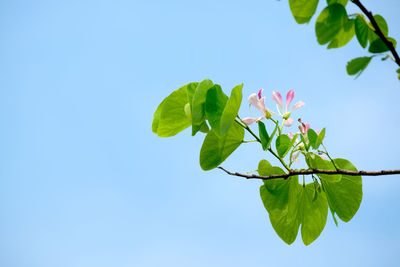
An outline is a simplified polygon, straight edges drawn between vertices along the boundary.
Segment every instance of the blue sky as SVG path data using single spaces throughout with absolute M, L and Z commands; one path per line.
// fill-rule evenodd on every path
M 307 105 L 295 113 L 316 128 L 327 127 L 326 145 L 333 156 L 348 158 L 360 169 L 374 170 L 399 168 L 398 149 L 400 83 L 395 74 L 395 63 L 375 59 L 367 70 L 356 80 L 345 73 L 346 61 L 366 54 L 354 39 L 345 49 L 329 50 L 317 44 L 314 32 L 315 17 L 309 25 L 297 25 L 291 16 L 287 1 L 264 0 L 253 1 L 0 1 L 0 48 L 0 122 L 2 126 L 0 139 L 0 266 L 14 267 L 147 266 L 316 266 L 397 266 L 400 249 L 399 210 L 400 176 L 363 178 L 364 198 L 359 211 L 351 222 L 335 226 L 330 216 L 323 234 L 311 245 L 306 248 L 299 239 L 289 247 L 274 233 L 258 193 L 260 182 L 231 177 L 217 170 L 203 172 L 198 162 L 203 136 L 191 137 L 187 130 L 172 138 L 159 138 L 151 132 L 152 115 L 159 103 L 172 91 L 189 82 L 210 78 L 229 92 L 233 86 L 243 82 L 245 97 L 263 87 L 267 96 L 273 90 L 285 91 L 295 88 L 297 100 L 303 100 Z M 253 143 L 239 148 L 223 165 L 230 170 L 245 171 L 254 169 L 262 158 L 274 161 Z M 400 39 L 400 2 L 396 0 L 365 1 L 365 6 L 386 18 L 391 36 Z M 250 115 L 245 103 L 240 113 L 244 117 Z

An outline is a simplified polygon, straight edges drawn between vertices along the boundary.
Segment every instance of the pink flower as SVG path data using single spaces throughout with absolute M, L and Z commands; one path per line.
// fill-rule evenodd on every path
M 293 123 L 293 119 L 290 118 L 291 112 L 305 105 L 305 103 L 301 101 L 299 101 L 294 105 L 290 111 L 288 111 L 289 107 L 291 103 L 294 98 L 295 94 L 294 90 L 289 90 L 286 96 L 286 102 L 285 109 L 283 106 L 282 97 L 280 93 L 276 91 L 272 91 L 272 101 L 276 103 L 278 112 L 280 117 L 281 116 L 284 120 L 284 125 L 288 127 L 290 127 Z
M 257 122 L 265 118 L 266 117 L 270 117 L 272 112 L 268 110 L 265 106 L 265 97 L 261 97 L 263 89 L 260 89 L 257 95 L 254 93 L 249 96 L 248 100 L 250 104 L 251 105 L 252 105 L 264 115 L 260 117 L 249 117 L 242 119 L 242 122 L 247 125 L 249 125 L 255 122 Z

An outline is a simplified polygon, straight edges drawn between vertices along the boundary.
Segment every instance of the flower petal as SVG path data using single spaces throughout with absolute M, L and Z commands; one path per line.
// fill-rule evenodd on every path
M 297 163 L 299 163 L 300 162 L 299 157 L 300 152 L 298 151 L 297 153 L 293 154 L 292 158 L 292 162 L 293 161 Z
M 294 136 L 295 135 L 291 132 L 290 132 L 287 134 L 290 139 L 292 139 Z
M 286 111 L 287 111 L 290 104 L 294 98 L 295 94 L 294 90 L 290 90 L 290 92 L 289 90 L 286 96 Z
M 254 93 L 250 95 L 248 99 L 249 103 L 253 105 L 254 107 L 258 101 L 257 94 Z
M 283 111 L 282 97 L 280 93 L 276 91 L 273 91 L 272 94 L 272 99 L 281 109 Z
M 286 127 L 290 127 L 293 123 L 294 122 L 293 119 L 289 118 L 286 120 L 285 120 L 284 124 Z
M 258 98 L 261 99 L 261 96 L 264 89 L 260 89 L 258 93 Z
M 244 124 L 249 125 L 250 125 L 257 121 L 257 118 L 253 118 L 247 117 L 249 118 L 243 118 L 242 121 Z
M 301 101 L 299 101 L 293 106 L 292 111 L 302 107 L 306 104 L 305 103 Z
M 258 99 L 258 98 L 257 94 L 251 94 L 248 99 L 249 102 L 265 116 L 265 103 L 264 105 L 265 98 Z

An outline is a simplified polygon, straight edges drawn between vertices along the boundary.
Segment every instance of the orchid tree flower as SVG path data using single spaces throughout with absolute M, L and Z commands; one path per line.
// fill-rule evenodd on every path
M 291 112 L 299 108 L 304 106 L 305 104 L 304 102 L 300 101 L 293 105 L 293 106 L 289 111 L 289 107 L 291 103 L 294 98 L 295 94 L 294 90 L 291 90 L 287 92 L 286 99 L 285 108 L 284 108 L 281 94 L 279 92 L 275 91 L 272 92 L 272 100 L 276 103 L 278 112 L 278 115 L 282 117 L 284 120 L 284 125 L 288 127 L 292 125 L 294 121 L 290 118 Z
M 265 106 L 265 97 L 262 97 L 262 93 L 263 89 L 260 89 L 258 93 L 256 94 L 254 93 L 250 95 L 248 99 L 249 103 L 253 106 L 263 114 L 263 116 L 257 117 L 251 117 L 243 118 L 242 121 L 244 124 L 249 125 L 262 120 L 265 118 L 269 119 L 271 116 L 271 114 L 276 114 L 268 110 Z

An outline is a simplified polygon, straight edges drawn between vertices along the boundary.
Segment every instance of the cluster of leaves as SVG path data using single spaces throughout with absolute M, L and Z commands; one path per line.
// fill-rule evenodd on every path
M 347 73 L 358 77 L 366 68 L 372 59 L 377 56 L 382 56 L 382 61 L 392 57 L 389 55 L 384 55 L 389 49 L 382 39 L 376 34 L 376 30 L 370 22 L 361 14 L 347 14 L 346 7 L 349 0 L 327 0 L 327 5 L 319 15 L 316 21 L 315 29 L 317 40 L 320 45 L 327 45 L 327 49 L 343 47 L 355 36 L 362 48 L 368 48 L 369 56 L 359 57 L 348 62 L 347 67 Z M 301 24 L 308 23 L 316 12 L 319 0 L 289 0 L 290 9 L 297 23 Z M 373 15 L 374 19 L 385 37 L 396 47 L 397 43 L 395 39 L 388 36 L 389 32 L 388 26 L 384 18 L 380 15 Z M 396 71 L 400 74 L 400 68 Z
M 200 153 L 200 165 L 203 170 L 210 170 L 216 168 L 244 142 L 245 130 L 260 143 L 262 149 L 279 160 L 285 170 L 277 166 L 273 166 L 266 160 L 260 160 L 258 167 L 258 173 L 263 176 L 287 174 L 295 170 L 290 168 L 293 162 L 293 153 L 301 153 L 304 157 L 309 169 L 332 170 L 338 169 L 356 171 L 352 163 L 347 160 L 339 158 L 331 159 L 328 153 L 319 150 L 325 136 L 325 129 L 318 133 L 312 129 L 296 134 L 291 138 L 286 134 L 282 132 L 283 126 L 279 127 L 279 121 L 267 117 L 268 126 L 261 121 L 257 122 L 259 135 L 255 134 L 249 127 L 240 120 L 238 113 L 242 100 L 243 83 L 233 88 L 229 97 L 222 91 L 221 86 L 207 79 L 200 82 L 190 83 L 181 87 L 164 99 L 158 107 L 153 117 L 152 131 L 161 137 L 171 137 L 192 125 L 192 136 L 200 132 L 206 133 Z M 296 238 L 300 225 L 303 242 L 307 245 L 313 242 L 320 234 L 324 228 L 327 218 L 328 206 L 337 225 L 335 214 L 343 221 L 348 222 L 356 213 L 360 205 L 362 197 L 362 182 L 360 176 L 318 174 L 312 177 L 313 182 L 306 184 L 303 176 L 303 184 L 300 185 L 298 176 L 291 176 L 287 178 L 264 180 L 260 190 L 261 198 L 268 213 L 272 225 L 276 232 L 286 243 L 291 244 Z M 325 153 L 331 160 L 326 160 L 321 157 L 321 153 Z M 268 134 L 267 127 L 272 127 L 272 133 Z
M 232 152 L 238 148 L 243 141 L 244 135 L 244 129 L 235 121 L 242 101 L 242 90 L 243 84 L 234 87 L 229 98 L 222 90 L 220 85 L 214 84 L 210 79 L 206 79 L 201 82 L 194 82 L 183 86 L 164 99 L 155 112 L 152 127 L 152 131 L 161 137 L 168 137 L 173 136 L 192 125 L 192 136 L 196 135 L 199 131 L 207 134 L 203 143 L 200 154 L 200 165 L 203 170 L 210 170 L 220 165 Z

